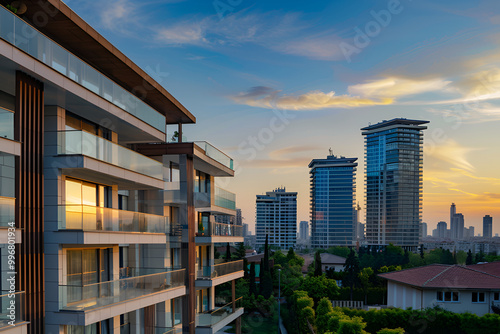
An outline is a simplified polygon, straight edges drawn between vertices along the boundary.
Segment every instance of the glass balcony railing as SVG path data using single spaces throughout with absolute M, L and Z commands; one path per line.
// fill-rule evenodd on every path
M 2 291 L 3 295 L 0 295 L 0 302 L 1 306 L 0 317 L 0 330 L 4 327 L 9 327 L 13 328 L 14 327 L 8 323 L 12 321 L 16 324 L 25 321 L 25 293 L 23 292 L 7 293 L 7 291 Z
M 232 210 L 236 210 L 236 204 L 235 206 L 236 199 L 236 195 L 233 193 L 218 187 L 215 187 L 214 202 L 215 205 L 221 207 Z
M 176 329 L 171 327 L 162 327 L 156 326 L 150 327 L 146 326 L 143 330 L 147 333 L 158 334 L 176 334 Z M 135 329 L 131 328 L 131 327 L 130 323 L 119 326 L 121 327 L 120 328 L 120 334 L 132 334 L 137 333 Z
M 220 223 L 215 223 L 213 222 L 208 224 L 208 236 L 222 236 L 239 237 L 243 237 L 243 226 L 230 224 Z M 204 231 L 204 233 L 207 233 L 207 229 L 205 226 Z
M 172 271 L 176 271 L 182 269 L 180 266 L 179 267 L 163 268 L 147 268 L 127 267 L 123 267 L 119 269 L 119 275 L 120 279 L 127 278 L 157 274 Z
M 75 130 L 73 131 L 62 131 L 58 132 L 58 146 L 59 150 L 58 154 L 63 155 L 85 155 L 102 161 L 120 167 L 159 179 L 163 179 L 163 167 L 162 163 L 124 147 L 88 132 Z
M 243 260 L 234 261 L 225 263 L 218 264 L 211 266 L 204 266 L 197 271 L 197 279 L 211 279 L 234 273 L 239 271 L 243 271 Z
M 9 223 L 15 222 L 15 198 L 5 197 L 0 197 L 0 227 L 10 227 Z
M 131 300 L 137 298 L 178 287 L 184 286 L 185 282 L 185 269 L 123 279 L 80 286 L 59 285 L 59 304 L 60 310 L 69 311 L 85 311 Z
M 232 159 L 224 153 L 207 142 L 203 141 L 198 141 L 194 142 L 198 147 L 205 151 L 205 155 L 209 157 L 227 167 L 231 169 L 232 170 L 234 170 L 233 165 L 233 159 Z
M 14 113 L 11 111 L 0 107 L 0 137 L 9 139 L 13 140 L 14 138 Z M 1 22 L 0 25 L 1 27 Z
M 115 83 L 104 75 L 56 43 L 4 7 L 0 6 L 0 38 L 10 43 L 21 50 L 75 82 L 91 91 L 113 104 L 138 118 L 150 125 L 163 132 L 165 131 L 165 125 L 166 121 L 164 116 L 135 96 Z
M 88 231 L 128 232 L 157 233 L 168 233 L 167 217 L 156 215 L 94 206 L 80 205 L 61 205 L 59 208 L 59 230 L 69 230 L 74 229 Z
M 196 317 L 196 327 L 211 327 L 217 324 L 236 312 L 241 309 L 242 309 L 241 304 L 242 299 L 241 297 L 232 302 L 227 304 L 212 311 L 204 313 L 198 313 Z

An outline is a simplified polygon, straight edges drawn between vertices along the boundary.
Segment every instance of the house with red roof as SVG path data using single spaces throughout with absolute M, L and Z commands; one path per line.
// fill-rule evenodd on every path
M 500 307 L 500 262 L 464 266 L 436 264 L 378 275 L 388 281 L 388 289 L 387 302 L 388 306 L 406 309 L 406 308 L 421 309 L 430 308 L 437 306 L 450 311 L 458 313 L 470 312 L 481 316 L 488 313 L 492 313 L 491 307 L 492 303 Z

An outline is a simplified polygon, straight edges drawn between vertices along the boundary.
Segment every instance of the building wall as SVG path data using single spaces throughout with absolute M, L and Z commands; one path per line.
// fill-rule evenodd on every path
M 405 309 L 409 308 L 418 309 L 422 309 L 422 300 L 423 296 L 421 290 L 408 286 L 395 283 L 389 281 L 388 286 L 387 305 L 390 306 Z
M 399 284 L 394 282 L 388 281 L 388 291 L 387 304 L 388 306 L 406 309 L 410 307 L 414 309 L 431 308 L 435 306 L 439 306 L 446 310 L 457 313 L 462 313 L 469 312 L 481 316 L 485 314 L 491 313 L 490 305 L 494 299 L 494 295 L 495 291 L 473 290 L 426 289 L 420 289 L 403 284 Z M 443 302 L 437 300 L 437 291 L 457 291 L 459 294 L 459 302 Z M 473 292 L 480 292 L 485 291 L 485 302 L 479 303 L 472 303 L 472 297 Z M 495 303 L 500 303 L 500 301 L 495 301 Z M 499 288 L 496 292 L 500 292 Z

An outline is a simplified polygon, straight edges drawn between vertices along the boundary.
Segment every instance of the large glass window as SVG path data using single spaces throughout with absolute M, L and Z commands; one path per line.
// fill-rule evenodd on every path
M 66 228 L 82 229 L 88 227 L 94 227 L 95 229 L 96 222 L 100 221 L 103 214 L 97 207 L 110 207 L 110 202 L 109 200 L 111 192 L 110 187 L 91 183 L 74 179 L 66 179 L 65 184 L 65 190 Z
M 110 251 L 107 249 L 97 249 L 68 249 L 66 253 L 67 279 L 67 285 L 70 287 L 68 291 L 68 304 L 72 302 L 77 302 L 96 297 L 92 295 L 82 295 L 82 291 L 81 287 L 87 285 L 110 280 L 111 275 L 110 274 L 109 257 Z M 84 290 L 90 293 L 92 293 L 91 290 Z
M 11 111 L 0 107 L 0 137 L 6 138 L 9 139 L 14 139 L 14 113 Z
M 12 155 L 4 153 L 0 153 L 0 197 L 4 197 L 15 198 L 15 157 Z

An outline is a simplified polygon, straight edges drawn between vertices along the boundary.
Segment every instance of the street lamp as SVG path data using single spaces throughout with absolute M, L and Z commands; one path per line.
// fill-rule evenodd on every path
M 278 269 L 279 275 L 279 289 L 278 306 L 278 334 L 280 334 L 280 308 L 281 290 L 281 285 L 280 281 L 281 275 L 281 269 Z

